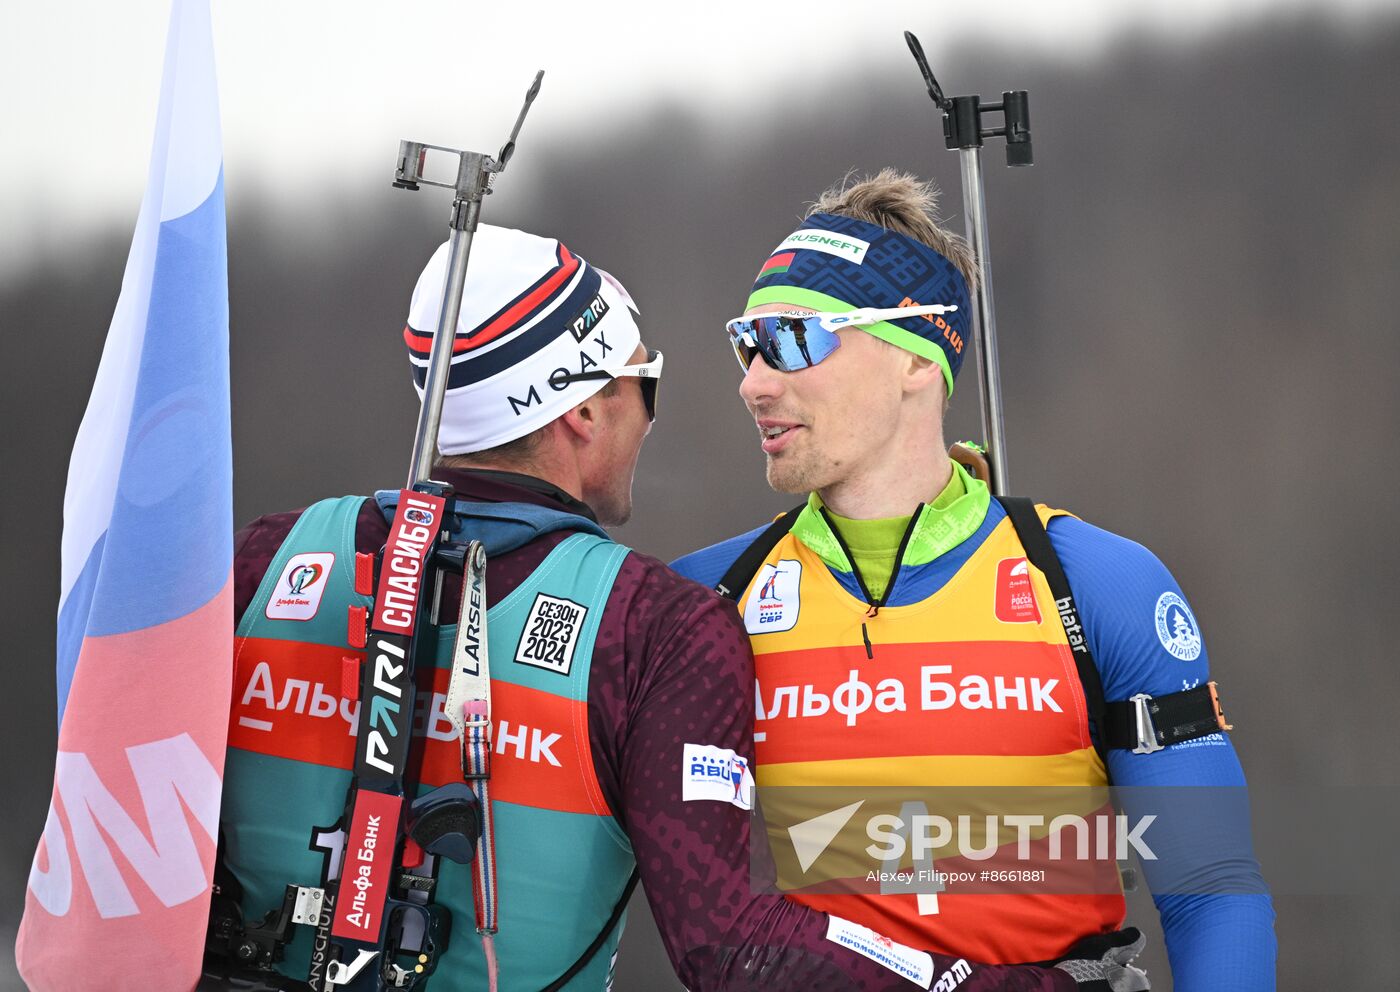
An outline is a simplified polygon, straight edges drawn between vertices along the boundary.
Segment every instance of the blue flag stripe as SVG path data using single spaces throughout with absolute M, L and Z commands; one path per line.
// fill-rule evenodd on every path
M 232 564 L 231 462 L 229 444 L 226 258 L 222 175 L 210 196 L 190 214 L 160 224 L 146 332 L 119 482 L 86 627 L 88 636 L 122 633 L 164 623 L 187 614 L 211 600 L 226 581 Z
M 86 629 L 105 544 L 105 533 L 97 541 L 60 611 L 57 626 L 56 676 L 58 699 L 58 721 L 61 725 L 70 689 Z

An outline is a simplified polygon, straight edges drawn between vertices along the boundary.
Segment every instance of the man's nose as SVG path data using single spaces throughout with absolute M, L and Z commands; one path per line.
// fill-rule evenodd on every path
M 746 405 L 753 407 L 765 400 L 770 400 L 778 397 L 784 389 L 784 374 L 773 370 L 766 362 L 760 353 L 755 352 L 740 386 L 740 394 Z

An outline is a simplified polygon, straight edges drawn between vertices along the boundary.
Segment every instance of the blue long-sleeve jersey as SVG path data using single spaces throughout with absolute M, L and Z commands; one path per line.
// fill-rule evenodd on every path
M 1187 600 L 1169 570 L 1146 547 L 1071 517 L 1053 517 L 1047 531 L 1076 598 L 1084 631 L 1101 676 L 1106 700 L 1123 700 L 1142 692 L 1156 697 L 1194 687 L 1210 680 L 1209 658 Z M 1274 992 L 1277 948 L 1273 927 L 1274 911 L 1252 852 L 1247 815 L 1234 815 L 1200 824 L 1191 841 L 1204 846 L 1191 859 L 1198 871 L 1232 880 L 1225 892 L 1206 894 L 1165 893 L 1153 896 L 1163 924 L 1175 988 L 1180 992 Z M 1244 788 L 1245 780 L 1236 752 L 1225 734 L 1214 734 L 1145 755 L 1115 749 L 1106 756 L 1112 782 L 1119 787 L 1207 786 Z M 892 588 L 889 606 L 907 605 L 933 595 L 956 574 L 1006 514 L 993 500 L 984 521 L 971 538 L 928 563 L 907 569 Z M 671 566 L 687 577 L 713 587 L 763 527 L 675 560 Z M 832 571 L 852 595 L 862 595 L 851 573 Z M 1155 887 L 1153 865 L 1145 863 L 1148 884 Z M 1201 891 L 1212 891 L 1208 878 Z

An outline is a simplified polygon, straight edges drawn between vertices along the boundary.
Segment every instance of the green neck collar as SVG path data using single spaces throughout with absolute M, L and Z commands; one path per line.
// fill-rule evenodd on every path
M 954 461 L 950 481 L 932 503 L 924 505 L 899 565 L 915 566 L 929 563 L 963 542 L 980 528 L 990 505 L 990 492 L 985 483 L 969 475 L 961 465 Z M 838 516 L 827 509 L 856 558 L 862 563 L 868 558 L 892 561 L 909 521 L 908 517 L 870 521 L 852 520 Z M 820 512 L 824 505 L 814 491 L 793 525 L 792 533 L 831 567 L 839 571 L 852 572 L 856 569 Z M 872 570 L 863 567 L 860 574 L 868 576 Z M 876 565 L 875 574 L 886 572 Z

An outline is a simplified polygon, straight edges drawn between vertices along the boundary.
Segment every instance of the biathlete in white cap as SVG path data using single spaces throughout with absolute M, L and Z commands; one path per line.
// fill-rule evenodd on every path
M 476 236 L 458 325 L 433 477 L 452 485 L 472 538 L 486 541 L 494 738 L 492 773 L 499 933 L 493 939 L 501 989 L 607 989 L 632 880 L 640 875 L 673 968 L 688 989 L 863 989 L 958 988 L 963 991 L 1076 989 L 1064 970 L 992 967 L 906 949 L 857 927 L 833 932 L 826 914 L 751 887 L 748 852 L 753 724 L 753 672 L 747 637 L 730 604 L 657 561 L 611 542 L 602 527 L 627 520 L 637 455 L 654 419 L 662 356 L 643 345 L 631 299 L 616 281 L 553 239 L 483 225 Z M 355 588 L 355 556 L 384 546 L 394 494 L 324 500 L 304 510 L 261 517 L 241 530 L 236 541 L 236 671 L 222 823 L 221 889 L 251 925 L 282 904 L 286 885 L 320 886 L 338 838 L 313 829 L 335 823 L 345 802 L 358 708 L 353 685 L 342 685 L 348 610 L 369 603 Z M 436 901 L 451 911 L 454 935 L 427 984 L 438 991 L 488 989 L 487 949 L 474 937 L 473 868 L 443 861 L 437 873 Z M 459 743 L 442 711 L 451 642 L 445 638 L 429 704 L 419 716 L 419 782 L 434 787 L 461 775 Z M 442 290 L 446 251 L 438 252 L 418 280 L 404 336 L 420 390 Z M 314 954 L 313 932 L 298 926 L 269 980 L 305 980 Z M 443 607 L 453 617 L 461 589 L 447 588 Z

